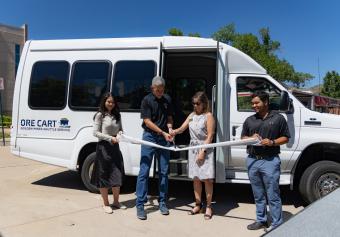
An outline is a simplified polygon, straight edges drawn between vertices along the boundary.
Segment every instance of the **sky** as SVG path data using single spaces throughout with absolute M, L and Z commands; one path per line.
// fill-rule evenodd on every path
M 240 0 L 236 1 L 224 0 L 173 0 L 169 1 L 159 0 L 126 0 L 122 1 L 112 0 L 59 0 L 55 1 L 47 0 L 0 0 L 0 24 L 19 26 L 28 24 L 28 38 L 32 40 L 51 39 L 133 37 L 163 36 L 167 35 L 169 29 L 175 27 L 181 29 L 185 34 L 197 32 L 203 37 L 209 37 L 220 28 L 233 22 L 238 33 L 251 33 L 257 35 L 260 28 L 269 27 L 271 38 L 281 43 L 280 49 L 277 53 L 281 59 L 285 59 L 294 66 L 296 71 L 312 74 L 315 78 L 305 86 L 309 87 L 319 84 L 319 77 L 321 82 L 327 71 L 335 70 L 340 74 L 340 0 Z

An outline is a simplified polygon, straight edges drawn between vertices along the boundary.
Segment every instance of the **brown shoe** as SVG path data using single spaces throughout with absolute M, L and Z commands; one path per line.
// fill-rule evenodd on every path
M 206 220 L 210 220 L 212 217 L 213 216 L 212 209 L 211 205 L 207 205 L 206 208 L 206 213 L 204 215 L 204 219 Z M 207 209 L 210 209 L 211 211 L 211 213 L 209 214 L 207 214 Z
M 196 203 L 193 209 L 188 212 L 188 215 L 195 215 L 200 213 L 201 212 L 202 204 L 200 203 Z

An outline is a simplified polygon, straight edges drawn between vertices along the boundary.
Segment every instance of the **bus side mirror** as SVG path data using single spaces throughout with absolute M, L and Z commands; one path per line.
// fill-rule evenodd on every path
M 281 91 L 280 102 L 280 111 L 289 111 L 291 106 L 291 99 L 290 99 L 287 91 Z

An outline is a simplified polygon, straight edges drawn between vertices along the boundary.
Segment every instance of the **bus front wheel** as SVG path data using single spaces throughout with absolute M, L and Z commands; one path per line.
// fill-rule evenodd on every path
M 340 164 L 336 162 L 330 161 L 319 161 L 308 167 L 304 172 L 301 178 L 299 185 L 299 190 L 303 198 L 307 203 L 311 203 L 320 198 L 337 189 L 340 185 Z
M 91 184 L 90 179 L 91 181 L 91 175 L 93 170 L 94 162 L 96 156 L 96 152 L 93 152 L 89 154 L 85 159 L 81 169 L 81 178 L 85 186 L 89 191 L 94 193 L 98 193 L 99 191 L 97 187 Z

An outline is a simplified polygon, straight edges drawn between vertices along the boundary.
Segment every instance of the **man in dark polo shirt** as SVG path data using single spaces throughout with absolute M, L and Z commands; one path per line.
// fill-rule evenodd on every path
M 287 123 L 284 117 L 280 114 L 274 111 L 269 111 L 269 97 L 267 93 L 263 92 L 256 92 L 253 96 L 251 103 L 256 113 L 245 120 L 241 136 L 243 139 L 251 137 L 257 137 L 261 140 L 260 145 L 251 145 L 247 146 L 247 150 L 248 156 L 246 161 L 248 170 L 248 174 L 252 188 L 256 206 L 256 221 L 246 227 L 250 230 L 256 230 L 268 226 L 266 209 L 267 199 L 272 219 L 272 227 L 275 228 L 283 222 L 282 215 L 282 206 L 279 187 L 280 171 L 280 166 L 281 162 L 279 156 L 280 150 L 280 146 L 288 142 L 290 135 Z
M 157 76 L 152 79 L 151 93 L 144 97 L 141 104 L 141 117 L 143 121 L 142 127 L 144 128 L 143 136 L 143 140 L 155 143 L 166 147 L 171 140 L 172 142 L 172 136 L 169 134 L 172 129 L 173 120 L 172 117 L 173 110 L 172 108 L 171 99 L 168 95 L 164 94 L 165 82 L 163 78 Z M 144 209 L 144 205 L 147 201 L 148 185 L 149 172 L 154 154 L 158 158 L 159 186 L 159 209 L 162 215 L 168 215 L 169 211 L 166 205 L 168 188 L 168 171 L 170 155 L 170 151 L 143 145 L 141 147 L 141 157 L 139 174 L 137 180 L 136 191 L 137 201 L 136 199 L 137 217 L 144 221 L 147 217 Z

